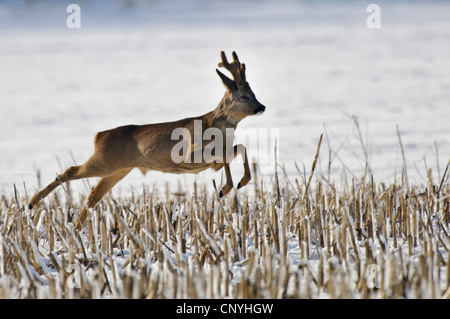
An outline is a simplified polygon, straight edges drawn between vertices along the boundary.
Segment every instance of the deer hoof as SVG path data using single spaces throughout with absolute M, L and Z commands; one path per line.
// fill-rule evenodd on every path
M 240 181 L 237 186 L 237 189 L 240 189 L 242 187 Z
M 29 204 L 28 207 L 30 210 L 34 207 L 33 206 L 32 204 Z
M 219 198 L 222 198 L 223 196 L 223 194 L 222 189 L 219 193 Z

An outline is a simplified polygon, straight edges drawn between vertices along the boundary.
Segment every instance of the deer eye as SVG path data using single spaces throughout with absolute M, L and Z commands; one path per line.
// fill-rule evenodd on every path
M 244 102 L 244 101 L 248 101 L 250 99 L 246 96 L 242 96 L 241 95 L 240 100 Z

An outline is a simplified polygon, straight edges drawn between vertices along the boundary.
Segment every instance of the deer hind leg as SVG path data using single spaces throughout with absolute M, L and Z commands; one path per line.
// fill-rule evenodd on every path
M 82 166 L 73 166 L 68 169 L 62 174 L 60 175 L 44 189 L 36 193 L 29 203 L 29 208 L 32 209 L 40 200 L 44 198 L 53 191 L 53 190 L 64 182 L 74 179 L 76 175 L 77 177 L 80 171 L 81 167 Z
M 64 173 L 60 175 L 52 182 L 46 187 L 42 190 L 36 193 L 29 203 L 29 209 L 32 209 L 40 200 L 44 198 L 48 195 L 57 187 L 63 183 L 72 180 L 91 177 L 100 177 L 112 174 L 112 172 L 105 168 L 99 166 L 95 164 L 95 160 L 91 158 L 84 164 L 80 166 L 73 166 L 68 168 Z
M 101 199 L 105 194 L 109 191 L 121 180 L 133 169 L 128 168 L 124 169 L 118 171 L 112 175 L 104 177 L 100 180 L 96 186 L 89 195 L 88 199 L 87 206 L 83 207 L 77 222 L 74 228 L 76 230 L 81 230 L 87 218 L 88 214 L 88 208 L 93 208 Z

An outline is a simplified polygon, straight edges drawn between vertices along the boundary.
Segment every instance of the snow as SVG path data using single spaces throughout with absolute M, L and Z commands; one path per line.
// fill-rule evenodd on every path
M 366 25 L 368 1 L 263 1 L 228 2 L 195 0 L 191 1 L 114 1 L 79 1 L 81 12 L 81 29 L 69 29 L 66 25 L 68 1 L 29 2 L 25 1 L 4 1 L 0 3 L 0 150 L 0 190 L 6 194 L 13 194 L 13 183 L 22 192 L 24 184 L 29 195 L 39 188 L 35 170 L 40 170 L 42 187 L 75 161 L 80 164 L 92 155 L 95 132 L 122 125 L 161 122 L 203 114 L 215 108 L 223 94 L 223 88 L 215 72 L 221 50 L 236 51 L 247 67 L 247 77 L 257 97 L 268 108 L 262 116 L 245 119 L 239 126 L 244 129 L 279 128 L 279 162 L 284 164 L 288 176 L 299 176 L 294 164 L 308 171 L 321 133 L 326 132 L 318 168 L 327 176 L 329 147 L 333 158 L 330 176 L 335 181 L 361 175 L 365 167 L 365 158 L 352 115 L 357 118 L 367 151 L 369 164 L 375 180 L 389 182 L 400 179 L 402 162 L 396 128 L 398 124 L 405 153 L 410 182 L 424 182 L 426 167 L 431 168 L 435 183 L 441 178 L 450 153 L 449 131 L 450 67 L 448 56 L 450 49 L 450 3 L 442 1 L 378 1 L 381 8 L 381 29 L 369 29 Z M 147 182 L 163 190 L 165 181 L 189 187 L 194 179 L 210 188 L 212 178 L 220 181 L 222 173 L 205 172 L 198 175 L 175 175 L 152 172 L 145 177 L 135 170 L 113 190 L 129 191 Z M 82 182 L 74 182 L 72 186 L 76 191 L 87 193 Z M 232 169 L 236 179 L 240 178 L 242 167 L 236 164 Z

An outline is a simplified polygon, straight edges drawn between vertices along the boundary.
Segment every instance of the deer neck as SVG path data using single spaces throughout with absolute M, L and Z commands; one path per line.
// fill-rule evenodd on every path
M 230 97 L 224 96 L 218 106 L 211 112 L 207 114 L 207 123 L 209 127 L 217 127 L 222 130 L 226 128 L 231 128 L 235 129 L 237 125 L 241 119 L 236 117 L 229 111 L 229 107 L 232 103 Z

